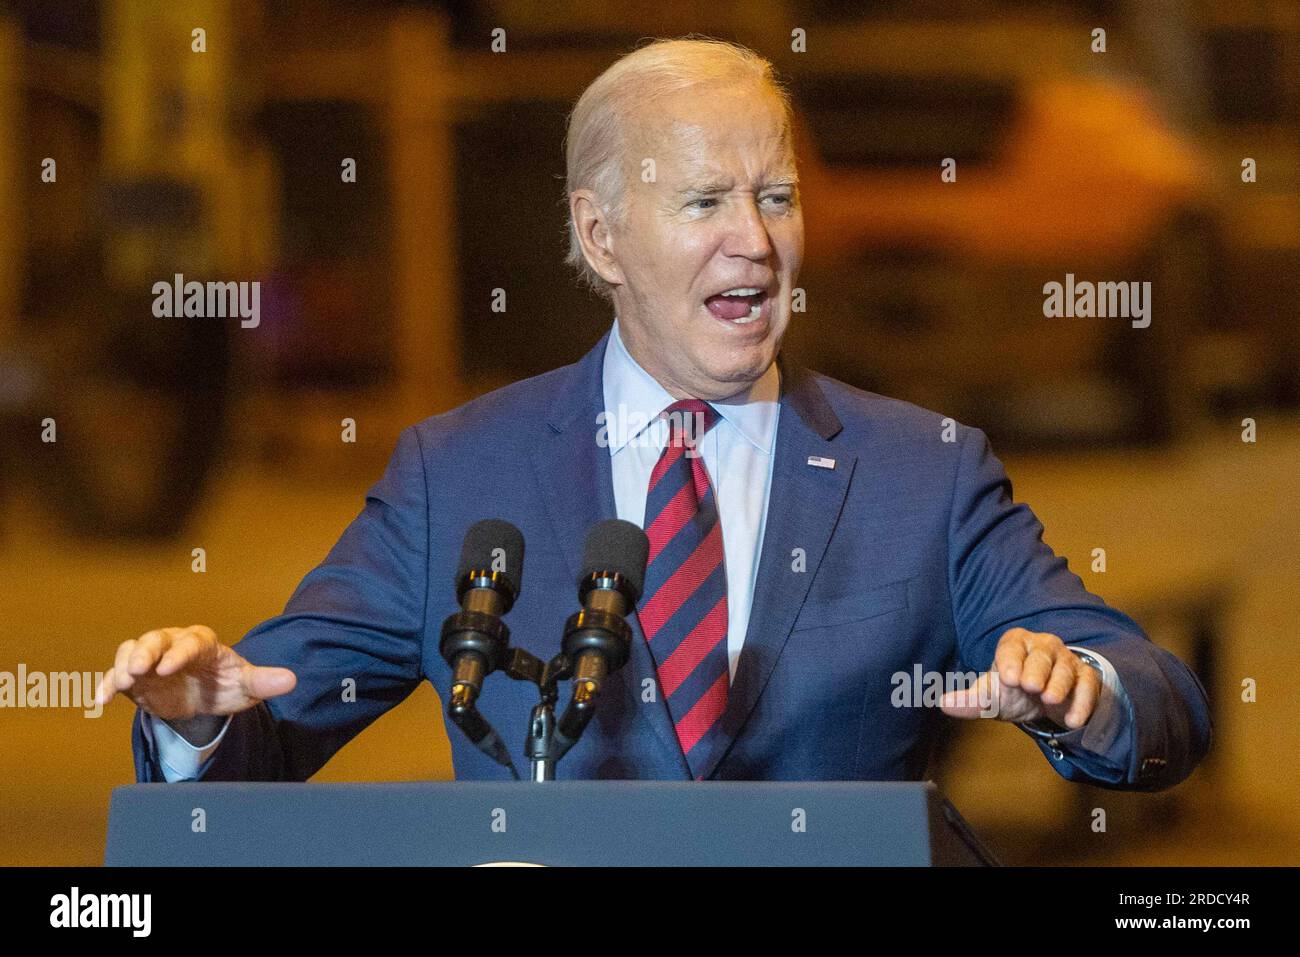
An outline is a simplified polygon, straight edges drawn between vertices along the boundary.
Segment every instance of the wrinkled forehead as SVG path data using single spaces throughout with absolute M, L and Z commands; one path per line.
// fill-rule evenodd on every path
M 792 172 L 795 164 L 792 131 L 777 93 L 755 84 L 745 89 L 697 87 L 646 104 L 633 115 L 629 162 L 638 170 L 646 159 L 652 159 L 664 174 L 685 175 L 736 168 L 749 174 Z

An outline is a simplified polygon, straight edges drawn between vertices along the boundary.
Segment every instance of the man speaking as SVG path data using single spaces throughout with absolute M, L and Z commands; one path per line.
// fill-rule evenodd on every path
M 440 623 L 459 608 L 451 581 L 466 529 L 486 517 L 514 523 L 527 541 L 527 574 L 509 620 L 514 643 L 545 659 L 558 650 L 588 528 L 619 517 L 646 529 L 651 549 L 628 664 L 609 678 L 592 724 L 558 768 L 558 778 L 905 780 L 921 778 L 943 714 L 964 719 L 990 712 L 1028 733 L 1062 776 L 1120 788 L 1163 789 L 1184 780 L 1208 749 L 1212 730 L 1203 689 L 1187 666 L 1150 642 L 1134 621 L 1094 596 L 1041 539 L 1042 527 L 1026 505 L 1012 503 L 1009 481 L 981 431 L 796 367 L 779 356 L 804 247 L 790 104 L 766 60 L 732 43 L 690 39 L 653 42 L 618 60 L 586 89 L 570 116 L 566 152 L 572 264 L 612 305 L 613 327 L 579 363 L 507 387 L 404 430 L 385 473 L 325 561 L 306 576 L 282 612 L 229 648 L 206 626 L 158 629 L 121 645 L 100 692 L 105 702 L 120 692 L 139 705 L 132 736 L 139 780 L 307 780 L 344 744 L 426 679 L 445 692 L 451 674 L 439 651 Z M 497 729 L 525 728 L 536 687 L 499 679 L 485 686 L 479 710 Z M 939 709 L 894 693 L 899 675 L 983 672 L 976 688 L 946 692 Z M 504 778 L 508 772 L 459 734 L 451 737 L 458 778 Z

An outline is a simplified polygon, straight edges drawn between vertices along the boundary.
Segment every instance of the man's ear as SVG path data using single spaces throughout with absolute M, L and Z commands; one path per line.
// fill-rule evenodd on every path
M 570 195 L 570 211 L 584 256 L 590 267 L 607 282 L 617 286 L 624 282 L 624 276 L 613 255 L 612 223 L 608 214 L 598 203 L 594 191 L 585 188 L 573 191 Z

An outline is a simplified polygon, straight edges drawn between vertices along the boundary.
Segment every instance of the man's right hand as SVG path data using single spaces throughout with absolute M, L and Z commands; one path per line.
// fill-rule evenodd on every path
M 230 648 L 219 643 L 214 632 L 206 626 L 196 625 L 185 628 L 163 628 L 120 644 L 113 666 L 107 670 L 97 692 L 97 700 L 104 706 L 119 692 L 133 700 L 140 708 L 182 729 L 197 716 L 228 716 L 247 710 L 261 701 L 290 692 L 296 685 L 296 675 L 287 668 L 255 666 Z

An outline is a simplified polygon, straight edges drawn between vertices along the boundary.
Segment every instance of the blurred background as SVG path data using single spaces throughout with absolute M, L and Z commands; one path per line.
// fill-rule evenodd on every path
M 398 3 L 273 0 L 30 0 L 0 8 L 0 670 L 104 670 L 119 642 L 161 625 L 209 624 L 230 643 L 279 609 L 356 513 L 404 426 L 503 384 L 576 360 L 604 333 L 612 313 L 566 272 L 563 135 L 566 112 L 585 85 L 641 38 L 697 33 L 741 41 L 774 61 L 795 95 L 807 235 L 806 312 L 796 317 L 787 347 L 811 366 L 854 384 L 924 405 L 986 430 L 1054 546 L 1086 583 L 1195 668 L 1212 697 L 1216 750 L 1187 783 L 1159 795 L 1120 794 L 1064 783 L 1022 732 L 978 722 L 958 727 L 930 774 L 1006 863 L 1300 864 L 1299 728 L 1290 707 L 1300 663 L 1300 509 L 1300 5 L 1292 0 L 886 0 Z M 117 702 L 96 720 L 74 709 L 0 709 L 0 864 L 92 864 L 100 861 L 110 788 L 132 780 L 129 704 Z M 427 685 L 344 748 L 318 780 L 451 778 L 439 700 Z M 1153 321 L 1043 317 L 1043 285 L 1070 274 L 1087 281 L 1151 281 Z M 154 318 L 152 284 L 188 278 L 261 282 L 260 321 Z M 1107 809 L 1107 832 L 1092 832 L 1092 808 Z M 942 159 L 956 160 L 957 182 L 940 182 Z M 342 419 L 356 420 L 356 442 L 340 441 Z M 40 441 L 47 417 L 57 422 L 57 443 Z M 190 570 L 196 547 L 206 549 L 207 572 Z

